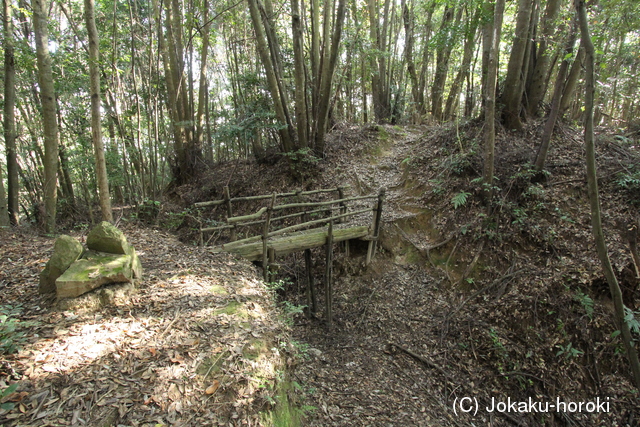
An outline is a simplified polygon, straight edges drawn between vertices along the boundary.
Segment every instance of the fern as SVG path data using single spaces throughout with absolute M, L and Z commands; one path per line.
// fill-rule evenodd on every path
M 468 196 L 470 196 L 470 193 L 464 191 L 461 191 L 461 192 L 457 194 L 450 200 L 453 205 L 455 210 L 457 208 L 465 205 L 468 199 Z

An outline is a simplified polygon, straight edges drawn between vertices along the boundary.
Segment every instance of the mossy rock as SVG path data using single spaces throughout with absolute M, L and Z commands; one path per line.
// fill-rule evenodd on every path
M 76 297 L 92 290 L 106 284 L 113 283 L 133 282 L 132 257 L 128 255 L 97 254 L 88 259 L 81 259 L 72 264 L 66 272 L 56 280 L 57 296 L 61 298 Z
M 72 237 L 67 235 L 62 235 L 54 242 L 53 255 L 46 265 L 40 276 L 39 292 L 43 294 L 52 293 L 56 292 L 56 281 L 74 262 L 80 258 L 83 253 L 83 249 L 82 244 Z
M 87 236 L 86 242 L 88 249 L 100 252 L 115 254 L 130 254 L 132 249 L 128 243 L 123 233 L 117 228 L 108 222 L 107 221 L 103 221 L 92 229 Z

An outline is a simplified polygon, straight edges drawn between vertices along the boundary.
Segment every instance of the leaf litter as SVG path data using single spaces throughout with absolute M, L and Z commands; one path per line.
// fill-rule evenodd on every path
M 30 322 L 17 353 L 1 355 L 0 391 L 10 384 L 18 384 L 17 391 L 2 401 L 13 403 L 13 410 L 0 410 L 0 425 L 9 426 L 102 426 L 119 425 L 142 426 L 175 425 L 261 425 L 262 412 L 270 409 L 284 368 L 288 364 L 287 329 L 282 323 L 270 292 L 266 290 L 253 265 L 224 254 L 212 255 L 195 247 L 185 246 L 166 232 L 124 225 L 123 230 L 140 255 L 145 272 L 136 292 L 126 300 L 95 312 L 56 311 L 51 301 L 37 294 L 38 277 L 52 246 L 52 239 L 19 232 L 0 232 L 0 279 L 4 305 L 20 306 L 19 322 Z

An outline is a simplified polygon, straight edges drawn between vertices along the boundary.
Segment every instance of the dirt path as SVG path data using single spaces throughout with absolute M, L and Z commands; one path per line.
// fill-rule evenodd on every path
M 521 223 L 520 235 L 515 231 L 508 213 L 497 214 L 494 221 L 508 221 L 494 238 L 467 237 L 485 236 L 480 228 L 482 207 L 477 205 L 455 210 L 451 197 L 469 189 L 469 177 L 477 176 L 476 166 L 458 153 L 457 129 L 396 129 L 387 127 L 360 131 L 359 138 L 369 138 L 365 143 L 346 132 L 336 138 L 341 144 L 331 160 L 336 165 L 334 177 L 322 186 L 348 183 L 359 194 L 375 192 L 381 187 L 388 188 L 379 253 L 371 267 L 362 269 L 362 259 L 338 257 L 334 302 L 335 328 L 327 330 L 321 320 L 301 320 L 293 332 L 309 358 L 296 368 L 296 380 L 305 387 L 304 404 L 317 408 L 309 418 L 309 426 L 329 426 L 608 425 L 633 426 L 640 417 L 640 410 L 627 376 L 607 371 L 593 347 L 595 324 L 584 325 L 589 317 L 577 301 L 585 282 L 568 292 L 566 275 L 586 265 L 575 248 L 588 245 L 588 212 L 577 214 L 578 222 L 557 227 L 558 232 L 575 236 L 546 244 L 560 251 L 567 244 L 567 258 L 554 256 L 542 246 L 532 246 L 526 233 L 553 231 L 560 219 L 548 214 L 541 223 Z M 555 402 L 555 398 L 576 402 L 593 400 L 600 396 L 612 398 L 610 411 L 594 413 L 488 411 L 493 400 Z M 607 335 L 613 326 L 605 326 L 610 316 L 604 305 L 595 305 L 598 334 Z M 465 398 L 473 400 L 479 409 L 477 415 L 455 413 L 453 404 Z M 538 204 L 547 212 L 563 212 L 555 203 L 567 197 L 558 192 Z M 580 343 L 585 360 L 579 363 L 561 352 L 573 343 Z M 462 280 L 473 259 L 481 259 L 482 273 L 468 282 Z M 600 347 L 598 355 L 616 358 L 610 347 Z M 526 143 L 514 148 L 510 145 L 505 148 L 521 156 Z M 503 159 L 500 168 L 521 167 Z M 513 186 L 515 181 L 503 172 L 506 185 Z M 449 175 L 458 168 L 472 167 L 472 173 L 461 170 Z M 547 191 L 562 191 L 554 186 Z
M 444 367 L 430 361 L 436 355 L 439 364 L 448 345 L 439 342 L 441 314 L 447 306 L 439 289 L 441 282 L 421 267 L 403 262 L 402 256 L 396 257 L 386 254 L 377 258 L 366 274 L 359 276 L 341 276 L 335 285 L 334 309 L 337 324 L 330 332 L 318 321 L 304 322 L 293 331 L 296 338 L 308 346 L 308 360 L 297 368 L 296 378 L 307 387 L 306 403 L 317 408 L 310 424 L 316 426 L 399 426 L 433 426 L 466 425 L 466 419 L 456 419 L 450 404 L 451 397 L 461 385 Z M 364 163 L 355 158 L 345 159 L 337 169 L 343 172 L 337 177 L 363 193 L 371 192 L 383 187 L 387 189 L 384 216 L 385 230 L 391 230 L 404 219 L 416 217 L 416 212 L 426 207 L 420 205 L 418 194 L 409 181 L 404 166 L 414 154 L 415 141 L 422 137 L 424 130 L 420 129 L 404 134 L 396 133 L 372 148 L 370 154 L 364 156 L 370 163 Z M 424 234 L 412 236 L 418 244 L 433 245 Z M 426 358 L 422 362 L 411 356 L 401 348 Z

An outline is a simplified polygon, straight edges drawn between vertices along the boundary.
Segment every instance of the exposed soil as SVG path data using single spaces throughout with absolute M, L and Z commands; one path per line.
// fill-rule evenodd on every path
M 158 224 L 171 228 L 187 243 L 197 242 L 197 226 L 222 220 L 225 213 L 215 209 L 203 214 L 177 207 L 221 197 L 226 183 L 234 196 L 349 185 L 350 196 L 386 191 L 380 249 L 371 266 L 364 267 L 365 245 L 351 244 L 349 257 L 339 251 L 335 261 L 334 326 L 328 330 L 321 311 L 313 318 L 295 314 L 291 335 L 251 264 L 179 243 L 165 233 L 136 225 L 124 229 L 140 253 L 147 276 L 132 299 L 94 314 L 60 313 L 35 294 L 38 273 L 53 242 L 49 239 L 21 234 L 1 234 L 0 283 L 7 302 L 24 302 L 20 320 L 37 322 L 19 354 L 2 358 L 2 382 L 22 381 L 14 410 L 0 416 L 5 425 L 98 425 L 93 421 L 115 415 L 114 425 L 271 425 L 268 413 L 290 396 L 306 414 L 303 426 L 354 426 L 579 425 L 635 426 L 640 421 L 640 405 L 614 325 L 611 304 L 592 241 L 580 134 L 570 127 L 560 127 L 549 156 L 549 177 L 536 184 L 526 164 L 534 155 L 542 124 L 532 122 L 523 133 L 500 133 L 496 147 L 497 196 L 489 213 L 480 198 L 481 124 L 469 123 L 444 127 L 345 127 L 331 132 L 326 160 L 307 158 L 293 175 L 284 159 L 261 165 L 239 161 L 216 167 L 206 179 L 174 190 L 175 214 L 167 204 Z M 638 281 L 621 228 L 636 216 L 639 197 L 619 188 L 618 173 L 640 165 L 638 147 L 601 134 L 597 145 L 604 225 L 612 261 L 619 274 L 628 308 L 638 310 Z M 280 300 L 296 305 L 306 305 L 301 255 L 293 255 L 280 261 L 280 278 L 288 284 L 280 293 Z M 608 411 L 490 411 L 485 408 L 507 400 L 546 403 L 606 402 Z M 71 350 L 73 339 L 97 336 L 93 329 L 111 334 L 98 355 L 88 349 Z M 316 283 L 322 283 L 324 251 L 314 250 Z M 479 412 L 461 414 L 454 405 L 469 397 Z M 276 425 L 295 425 L 295 417 L 282 417 Z M 249 205 L 235 215 L 257 211 Z M 276 378 L 286 370 L 291 381 Z M 205 365 L 218 373 L 203 372 Z M 224 237 L 213 235 L 210 244 Z

